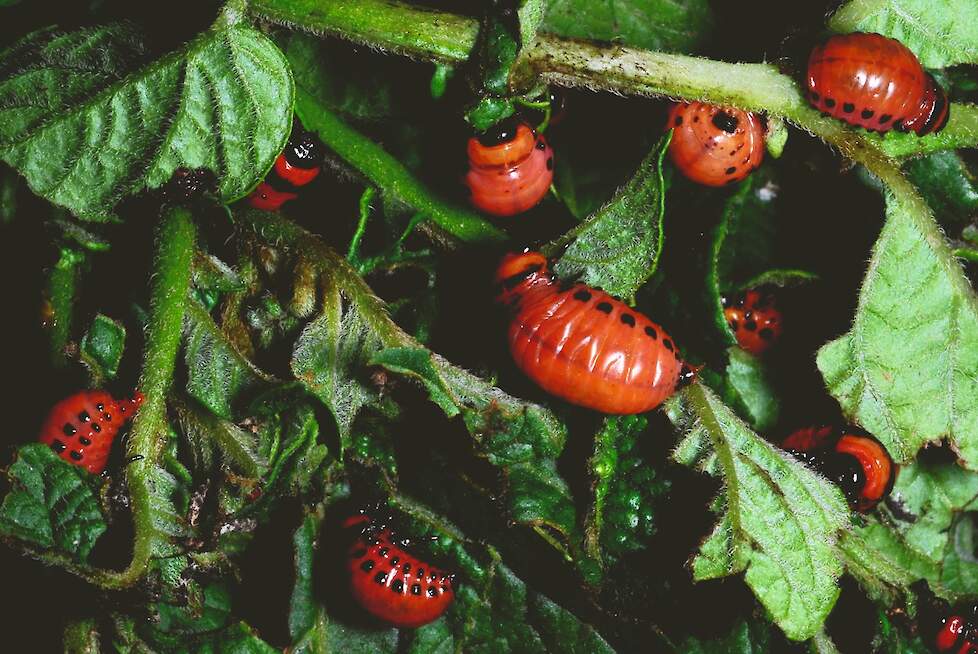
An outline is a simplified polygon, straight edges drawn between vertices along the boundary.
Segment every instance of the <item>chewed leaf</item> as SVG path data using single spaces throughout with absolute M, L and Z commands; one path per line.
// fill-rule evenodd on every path
M 88 483 L 86 471 L 63 460 L 44 444 L 30 444 L 21 448 L 17 458 L 8 471 L 11 488 L 0 507 L 0 534 L 18 539 L 36 548 L 54 549 L 84 561 L 99 537 L 107 527 L 94 492 Z
M 751 431 L 707 388 L 698 382 L 670 401 L 669 415 L 684 437 L 675 455 L 678 461 L 692 467 L 715 453 L 715 464 L 706 467 L 723 478 L 723 515 L 715 532 L 706 540 L 693 565 L 697 580 L 729 575 L 745 570 L 745 581 L 788 637 L 798 641 L 813 637 L 824 621 L 840 593 L 836 583 L 843 570 L 833 546 L 839 532 L 847 525 L 848 509 L 839 489 Z
M 897 462 L 904 463 L 912 459 L 923 444 L 946 436 L 969 468 L 978 468 L 978 335 L 978 299 L 923 204 L 907 205 L 887 196 L 887 222 L 877 242 L 860 293 L 859 303 L 851 331 L 820 349 L 816 360 L 828 387 L 848 415 L 877 436 Z
M 25 176 L 34 192 L 88 220 L 107 220 L 118 200 L 143 189 L 162 186 L 178 167 L 207 168 L 218 174 L 220 197 L 226 202 L 242 197 L 269 170 L 290 132 L 294 85 L 284 56 L 265 36 L 248 26 L 220 24 L 165 58 L 149 64 L 136 34 L 126 25 L 95 27 L 64 34 L 49 30 L 32 34 L 0 55 L 0 156 Z
M 925 67 L 938 68 L 964 63 L 978 63 L 978 6 L 970 0 L 851 0 L 834 14 L 829 22 L 829 27 L 836 32 L 874 32 L 900 41 L 914 52 Z
M 555 267 L 557 274 L 569 278 L 579 276 L 587 283 L 618 297 L 630 298 L 655 272 L 662 247 L 665 189 L 662 173 L 662 164 L 671 136 L 670 131 L 642 162 L 632 179 L 616 193 L 610 202 L 572 231 L 575 239 L 561 256 Z

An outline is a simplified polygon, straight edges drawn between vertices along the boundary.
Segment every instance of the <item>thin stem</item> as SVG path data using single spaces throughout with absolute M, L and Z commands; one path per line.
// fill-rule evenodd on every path
M 324 143 L 349 165 L 361 173 L 383 193 L 423 213 L 440 228 L 465 242 L 496 242 L 505 240 L 506 235 L 472 210 L 444 201 L 421 182 L 403 165 L 376 143 L 348 125 L 316 98 L 315 91 L 299 87 L 297 91 L 296 110 L 304 125 L 317 133 Z
M 361 196 L 359 203 L 359 220 L 354 234 L 350 243 L 346 259 L 355 265 L 359 258 L 358 252 L 360 242 L 366 230 L 367 223 L 371 210 L 370 204 L 375 194 L 375 189 L 372 187 L 367 187 Z
M 60 367 L 67 363 L 66 348 L 71 335 L 74 305 L 77 298 L 80 275 L 80 268 L 86 260 L 85 253 L 64 247 L 60 253 L 58 261 L 51 269 L 48 276 L 43 313 L 44 325 L 49 329 L 49 348 L 52 365 Z

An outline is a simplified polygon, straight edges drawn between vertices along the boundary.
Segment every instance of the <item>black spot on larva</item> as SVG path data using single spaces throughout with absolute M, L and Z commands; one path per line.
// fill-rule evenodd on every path
M 836 104 L 836 103 L 835 99 L 828 97 L 826 97 L 825 102 L 826 107 L 831 108 L 833 108 Z
M 351 553 L 351 558 L 358 559 L 363 557 L 367 552 L 366 548 L 361 547 Z
M 906 133 L 910 131 L 908 126 L 906 124 L 906 119 L 902 118 L 898 118 L 894 123 L 893 127 L 899 132 Z
M 676 117 L 674 123 L 677 127 L 683 124 L 683 118 L 681 115 Z
M 428 596 L 433 598 L 437 596 L 437 589 L 433 586 L 429 586 L 427 590 L 427 592 Z
M 810 94 L 811 99 L 815 102 L 819 102 L 820 98 L 820 96 L 817 92 L 813 91 Z
M 879 125 L 883 125 L 889 122 L 892 118 L 892 116 L 888 114 L 884 114 L 880 116 L 879 121 Z
M 425 574 L 424 568 L 423 567 L 419 567 L 417 572 L 419 579 L 423 579 Z
M 386 558 L 388 555 L 390 550 L 386 547 L 382 547 L 381 549 L 380 547 L 379 553 L 380 555 Z
M 652 339 L 656 339 L 657 337 L 657 333 L 655 329 L 654 328 L 650 326 L 646 326 L 644 330 L 646 335 L 652 338 Z
M 725 174 L 730 175 L 734 174 L 736 171 L 736 167 L 729 167 L 725 170 Z
M 693 122 L 699 122 L 699 120 L 700 120 L 698 115 L 694 115 Z
M 620 317 L 621 322 L 631 327 L 635 327 L 635 319 L 633 315 L 625 313 L 623 313 Z
M 612 306 L 609 302 L 603 301 L 596 305 L 596 309 L 607 314 L 610 314 L 612 310 Z
M 104 409 L 104 404 L 102 403 L 97 403 L 96 405 L 96 409 L 100 412 L 102 412 Z
M 546 162 L 546 166 L 548 170 L 552 170 L 553 168 L 553 158 L 549 157 Z
M 844 103 L 842 108 L 844 113 L 851 113 L 855 110 L 855 105 L 852 103 Z
M 83 457 L 82 453 L 78 451 L 73 450 L 70 452 L 70 456 L 73 460 L 77 461 L 80 461 Z
M 588 290 L 584 289 L 579 289 L 573 296 L 574 299 L 582 302 L 586 302 L 591 299 L 592 295 Z
M 400 558 L 396 556 L 391 558 L 391 565 L 394 566 L 395 566 L 400 562 Z
M 63 433 L 67 436 L 71 436 L 75 434 L 77 430 L 73 424 L 69 423 L 64 424 L 62 429 Z
M 536 144 L 536 148 L 541 150 L 545 150 L 546 148 L 546 143 L 541 139 L 539 139 Z
M 81 445 L 86 446 L 91 445 L 92 441 L 88 438 L 83 436 L 79 438 L 79 443 L 80 441 Z
M 375 562 L 369 558 L 361 564 L 361 568 L 365 573 L 369 573 L 375 566 Z
M 374 582 L 381 584 L 385 584 L 388 577 L 388 573 L 380 571 L 374 576 Z
M 91 418 L 88 412 L 87 411 L 83 411 L 78 414 L 78 419 L 82 422 L 90 422 Z
M 737 117 L 730 114 L 724 111 L 718 111 L 713 117 L 712 122 L 715 127 L 722 130 L 727 133 L 734 133 L 739 125 L 739 121 Z
M 759 335 L 763 340 L 767 341 L 771 341 L 774 337 L 774 333 L 772 329 L 766 327 L 760 330 Z
M 413 595 L 420 595 L 422 590 L 422 589 L 421 585 L 416 583 L 411 586 L 411 591 Z
M 108 413 L 104 413 L 102 417 L 103 417 L 103 420 L 107 422 L 111 422 L 112 420 L 112 415 Z
M 390 587 L 393 592 L 400 594 L 404 591 L 404 585 L 403 580 L 397 579 L 392 582 Z
M 448 590 L 446 586 L 441 586 L 440 589 L 442 593 L 447 592 L 447 590 Z
M 667 350 L 672 351 L 674 351 L 674 346 L 670 339 L 667 338 L 663 340 L 663 344 Z
M 101 426 L 97 423 L 93 423 L 91 426 L 93 432 L 98 433 L 102 430 Z
M 431 572 L 429 576 L 430 581 L 436 581 L 438 577 L 438 574 L 435 572 Z
M 52 450 L 58 453 L 63 452 L 66 448 L 66 444 L 59 440 L 54 440 L 51 445 Z
M 405 562 L 402 567 L 402 572 L 405 574 L 411 573 L 410 572 L 412 568 L 411 564 L 409 562 Z
M 874 110 L 868 108 L 863 110 L 862 109 L 861 116 L 863 119 L 870 119 L 875 114 Z
M 735 332 L 738 330 L 739 325 L 737 319 L 729 320 L 729 324 L 732 330 Z
M 745 320 L 744 327 L 749 331 L 754 331 L 757 329 L 757 325 L 756 321 L 752 319 L 747 319 L 749 320 Z

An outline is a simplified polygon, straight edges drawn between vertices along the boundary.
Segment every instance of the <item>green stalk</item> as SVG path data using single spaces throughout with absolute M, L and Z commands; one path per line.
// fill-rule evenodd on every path
M 74 305 L 77 298 L 81 266 L 85 261 L 85 254 L 68 248 L 61 250 L 59 259 L 49 272 L 45 294 L 44 320 L 49 332 L 49 348 L 52 365 L 62 368 L 67 361 L 65 352 L 71 333 Z
M 260 18 L 323 35 L 334 36 L 415 58 L 450 64 L 466 61 L 477 39 L 479 24 L 475 19 L 422 8 L 394 1 L 383 0 L 252 0 L 249 10 Z
M 147 329 L 143 366 L 139 387 L 145 398 L 133 423 L 128 441 L 127 456 L 134 460 L 126 469 L 135 534 L 133 556 L 130 565 L 121 572 L 96 575 L 93 581 L 106 588 L 122 588 L 133 585 L 145 575 L 158 534 L 152 519 L 152 472 L 160 466 L 167 429 L 165 398 L 171 384 L 182 334 L 182 329 L 189 287 L 195 239 L 195 228 L 190 211 L 184 208 L 166 208 L 163 214 L 156 238 L 156 252 L 150 292 L 150 317 Z
M 375 186 L 389 196 L 397 199 L 426 216 L 439 227 L 461 240 L 467 242 L 503 241 L 507 236 L 486 220 L 471 210 L 444 201 L 428 189 L 397 160 L 377 144 L 348 125 L 316 99 L 313 94 L 300 87 L 296 96 L 296 110 L 305 126 L 316 132 L 326 145 L 351 166 L 360 172 Z
M 99 642 L 99 633 L 94 619 L 84 619 L 70 622 L 65 626 L 63 645 L 65 654 L 98 654 L 101 650 Z

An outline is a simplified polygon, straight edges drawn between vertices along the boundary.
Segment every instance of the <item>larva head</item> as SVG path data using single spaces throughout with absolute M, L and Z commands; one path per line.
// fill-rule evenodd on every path
M 928 88 L 925 93 L 925 99 L 922 104 L 920 126 L 915 130 L 919 137 L 931 133 L 935 133 L 943 129 L 948 122 L 950 106 L 946 92 L 928 72 L 927 77 Z
M 527 251 L 522 253 L 510 253 L 504 256 L 497 269 L 494 280 L 498 290 L 496 301 L 502 304 L 510 304 L 520 296 L 533 288 L 544 286 L 548 286 L 553 283 L 553 275 L 549 272 L 547 259 L 543 254 L 533 251 Z

